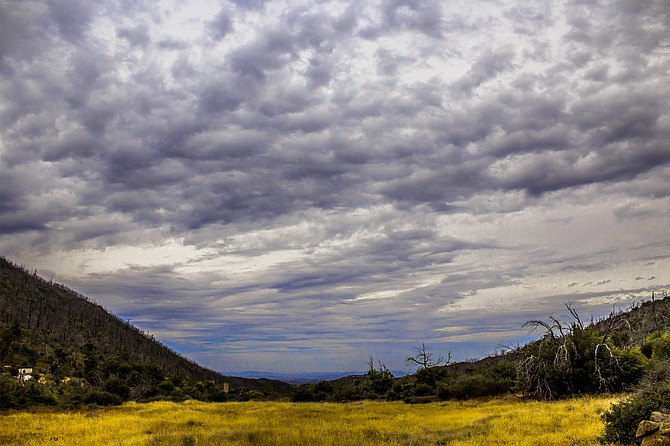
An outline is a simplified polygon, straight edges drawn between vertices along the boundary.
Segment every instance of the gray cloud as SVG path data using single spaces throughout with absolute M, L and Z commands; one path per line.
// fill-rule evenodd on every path
M 670 133 L 667 40 L 668 9 L 663 2 L 571 2 L 453 7 L 430 1 L 387 0 L 373 3 L 232 2 L 210 12 L 195 8 L 171 11 L 123 2 L 54 2 L 37 0 L 0 6 L 0 124 L 4 141 L 0 153 L 0 250 L 10 258 L 54 274 L 201 358 L 221 357 L 214 367 L 227 368 L 216 346 L 225 334 L 237 359 L 268 368 L 252 351 L 291 351 L 306 369 L 310 352 L 353 367 L 369 355 L 391 355 L 424 338 L 445 349 L 455 342 L 464 358 L 480 354 L 517 333 L 524 317 L 543 317 L 567 299 L 581 302 L 587 311 L 606 311 L 612 304 L 668 286 L 665 223 L 670 213 Z
M 209 24 L 208 24 L 212 34 L 212 38 L 217 41 L 221 40 L 228 34 L 233 31 L 233 25 L 232 20 L 228 11 L 223 8 Z
M 121 27 L 117 29 L 117 35 L 122 38 L 128 41 L 131 46 L 137 46 L 146 47 L 150 43 L 151 39 L 148 27 L 145 23 L 141 23 L 133 27 Z

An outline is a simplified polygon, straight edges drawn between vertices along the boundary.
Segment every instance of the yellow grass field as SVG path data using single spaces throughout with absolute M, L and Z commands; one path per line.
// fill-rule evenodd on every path
M 128 403 L 118 407 L 70 412 L 16 412 L 0 413 L 0 444 L 23 446 L 66 445 L 218 445 L 309 446 L 318 445 L 341 446 L 391 445 L 404 446 L 439 445 L 539 445 L 596 445 L 604 427 L 599 416 L 617 399 L 612 397 L 587 397 L 557 402 L 525 402 L 514 399 L 484 400 L 408 405 L 401 402 L 314 403 L 262 402 L 236 403 L 206 403 L 191 401 L 180 403 L 159 402 L 142 404 Z

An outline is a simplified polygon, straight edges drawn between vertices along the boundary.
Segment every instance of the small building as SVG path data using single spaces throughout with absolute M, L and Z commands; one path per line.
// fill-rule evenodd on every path
M 29 367 L 23 367 L 18 369 L 18 374 L 17 378 L 21 384 L 24 384 L 31 379 L 32 379 L 33 368 Z

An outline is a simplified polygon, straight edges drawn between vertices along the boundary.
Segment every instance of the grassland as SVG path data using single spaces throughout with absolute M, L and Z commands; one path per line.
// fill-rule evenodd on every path
M 423 405 L 409 405 L 399 402 L 362 402 L 345 404 L 268 402 L 230 403 L 206 403 L 191 401 L 181 403 L 159 402 L 143 404 L 129 403 L 117 407 L 70 412 L 13 412 L 0 414 L 0 444 L 23 446 L 66 445 L 207 445 L 312 446 L 317 445 L 340 446 L 392 445 L 401 446 L 446 445 L 460 446 L 465 445 L 596 445 L 603 428 L 600 416 L 616 399 L 611 397 L 587 397 L 556 402 L 524 402 L 509 398 L 501 400 L 432 403 Z

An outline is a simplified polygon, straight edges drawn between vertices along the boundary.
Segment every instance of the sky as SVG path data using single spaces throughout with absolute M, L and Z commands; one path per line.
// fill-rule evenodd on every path
M 257 370 L 277 372 L 364 370 L 370 356 L 396 370 L 408 370 L 404 360 L 423 342 L 433 352 L 459 361 L 483 357 L 538 337 L 521 327 L 529 319 L 565 318 L 569 302 L 584 320 L 597 319 L 670 289 L 670 4 L 667 0 L 497 0 L 263 1 L 0 0 L 0 255 L 82 293 L 189 358 L 223 373 Z

